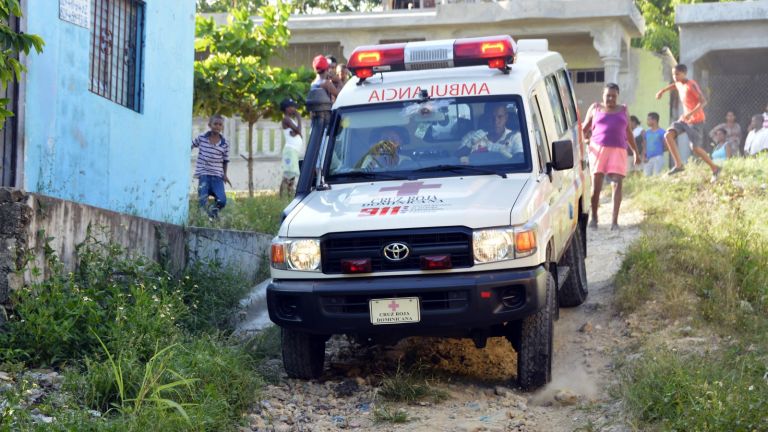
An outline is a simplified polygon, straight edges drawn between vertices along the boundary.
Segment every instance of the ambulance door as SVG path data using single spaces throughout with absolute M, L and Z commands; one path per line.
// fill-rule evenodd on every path
M 564 202 L 563 236 L 566 242 L 570 238 L 570 234 L 575 228 L 578 222 L 578 205 L 579 193 L 582 183 L 582 179 L 579 175 L 580 157 L 581 152 L 578 146 L 578 124 L 572 121 L 572 118 L 568 115 L 567 100 L 563 101 L 561 89 L 557 81 L 556 74 L 554 73 L 546 77 L 545 84 L 552 113 L 557 140 L 571 140 L 574 154 L 574 168 L 562 171 L 563 188 L 562 192 L 565 196 L 561 197 Z
M 533 91 L 529 101 L 531 114 L 530 133 L 530 139 L 535 146 L 534 150 L 537 154 L 538 166 L 534 168 L 538 170 L 538 175 L 539 191 L 536 201 L 537 205 L 536 212 L 540 211 L 542 206 L 546 207 L 545 215 L 539 222 L 542 233 L 550 232 L 554 240 L 556 250 L 562 240 L 562 236 L 558 221 L 559 217 L 557 208 L 560 185 L 560 176 L 553 171 L 549 172 L 549 165 L 551 161 L 551 150 L 544 120 L 542 106 L 545 100 L 543 89 Z M 545 237 L 540 244 L 544 245 Z
M 556 242 L 555 251 L 558 257 L 563 251 L 573 225 L 576 211 L 573 205 L 575 201 L 575 189 L 573 181 L 573 169 L 558 171 L 549 168 L 548 172 L 555 190 L 551 202 L 553 221 L 553 229 L 556 234 L 555 238 Z M 547 137 L 547 147 L 551 156 L 551 143 L 555 141 L 570 139 L 561 107 L 559 107 L 559 99 L 557 87 L 551 87 L 554 82 L 554 75 L 549 75 L 543 81 L 543 92 L 540 91 L 539 104 L 543 122 Z

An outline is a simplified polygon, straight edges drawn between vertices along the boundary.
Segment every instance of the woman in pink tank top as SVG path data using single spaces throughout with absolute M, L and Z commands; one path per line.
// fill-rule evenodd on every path
M 626 106 L 617 104 L 619 89 L 618 85 L 613 83 L 607 83 L 603 91 L 603 103 L 595 103 L 589 109 L 583 125 L 584 138 L 589 139 L 589 155 L 590 165 L 593 176 L 593 189 L 591 203 L 591 218 L 590 227 L 596 230 L 598 219 L 597 213 L 604 177 L 608 176 L 613 182 L 613 209 L 611 230 L 618 230 L 618 217 L 622 196 L 622 184 L 627 172 L 627 162 L 626 151 L 628 144 L 634 154 L 634 164 L 640 164 L 640 159 L 635 140 L 629 125 L 629 118 Z

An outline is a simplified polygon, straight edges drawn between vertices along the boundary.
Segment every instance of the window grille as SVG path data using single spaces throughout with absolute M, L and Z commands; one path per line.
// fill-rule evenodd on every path
M 605 77 L 604 70 L 600 69 L 596 70 L 585 70 L 571 71 L 572 81 L 578 84 L 589 83 L 602 83 L 605 81 Z
M 93 20 L 90 53 L 90 91 L 135 111 L 142 112 L 142 70 L 145 3 L 141 0 L 93 0 Z

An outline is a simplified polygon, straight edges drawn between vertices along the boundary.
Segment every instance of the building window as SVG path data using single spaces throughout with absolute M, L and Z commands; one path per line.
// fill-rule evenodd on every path
M 595 70 L 585 70 L 571 71 L 572 81 L 577 84 L 596 83 L 601 83 L 605 82 L 605 75 L 604 70 L 600 69 Z
M 140 0 L 93 0 L 93 20 L 90 53 L 90 91 L 135 111 L 141 112 L 143 79 L 142 74 L 145 3 Z

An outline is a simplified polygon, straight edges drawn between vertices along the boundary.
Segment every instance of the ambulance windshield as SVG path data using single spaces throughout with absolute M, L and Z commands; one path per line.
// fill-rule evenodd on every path
M 367 179 L 401 177 L 405 178 L 500 173 L 531 172 L 531 158 L 524 126 L 524 119 L 521 100 L 514 95 L 503 98 L 479 98 L 435 99 L 419 102 L 415 101 L 344 108 L 338 111 L 340 117 L 329 141 L 328 150 L 330 158 L 325 170 L 327 182 L 346 182 L 356 178 Z

